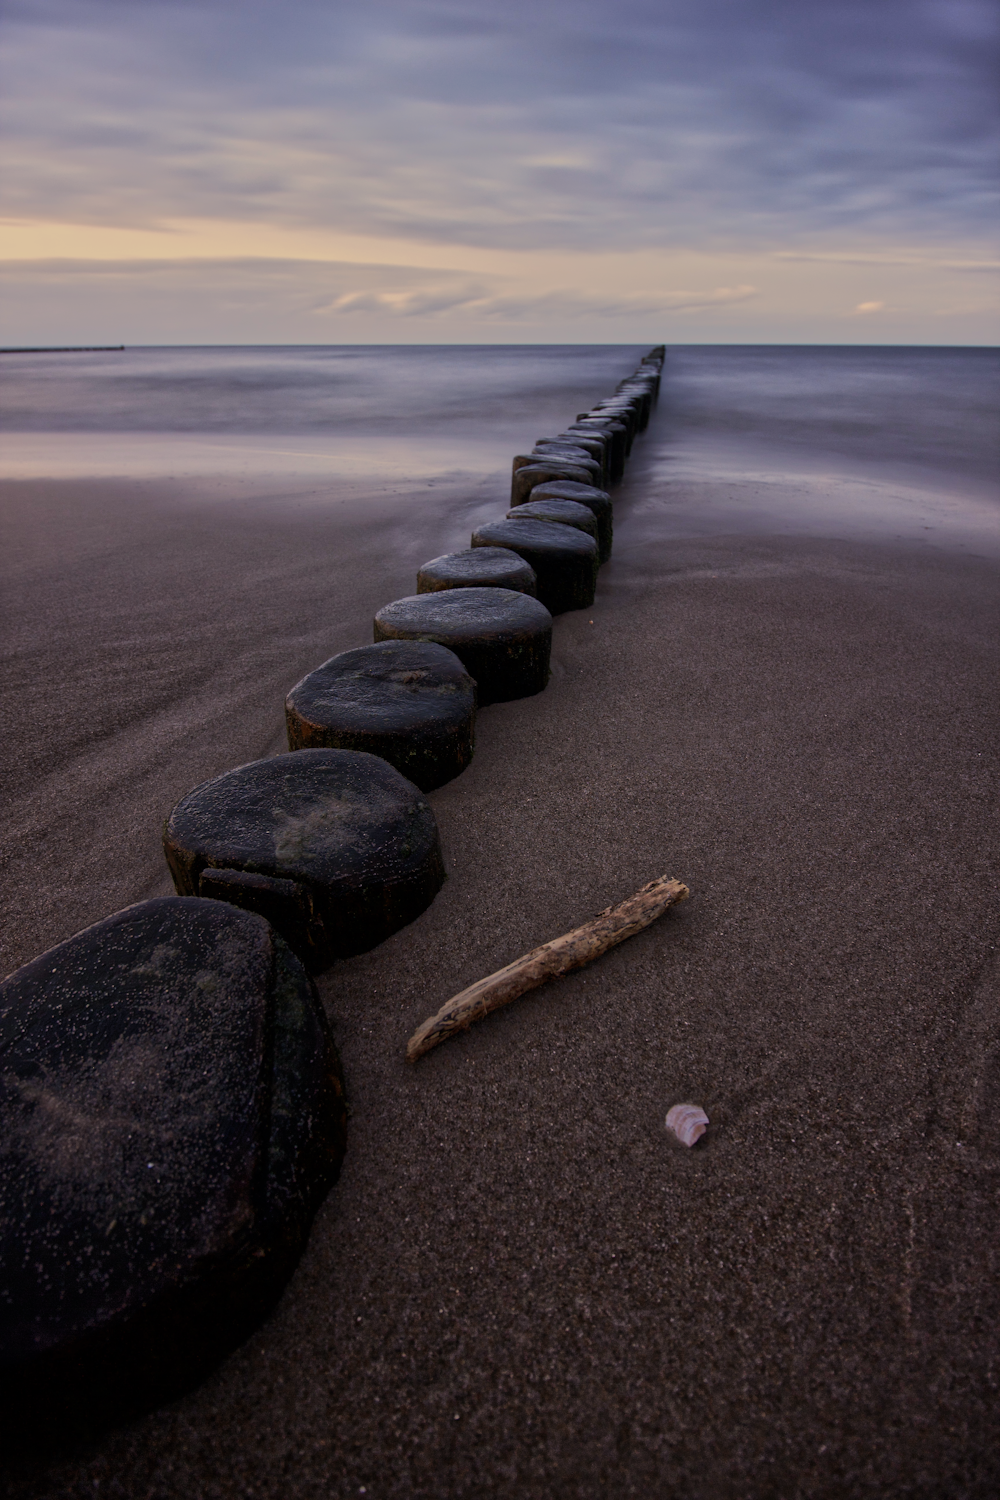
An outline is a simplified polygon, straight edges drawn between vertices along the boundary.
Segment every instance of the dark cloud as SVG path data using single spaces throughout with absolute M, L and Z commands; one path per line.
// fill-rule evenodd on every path
M 218 217 L 334 225 L 347 230 L 497 246 L 587 248 L 667 245 L 785 244 L 835 232 L 951 241 L 984 233 L 995 213 L 997 9 L 983 0 L 644 0 L 490 4 L 322 0 L 21 0 L 6 10 L 6 213 L 136 224 L 164 217 Z

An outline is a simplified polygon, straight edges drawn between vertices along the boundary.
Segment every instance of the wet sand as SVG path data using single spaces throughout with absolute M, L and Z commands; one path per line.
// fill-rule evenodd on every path
M 338 966 L 322 979 L 354 1109 L 346 1165 L 285 1296 L 271 1319 L 197 1391 L 71 1455 L 38 1455 L 18 1465 L 6 1493 L 21 1496 L 525 1497 L 992 1496 L 1000 1479 L 997 1420 L 1000 1055 L 996 702 L 998 566 L 985 545 L 930 546 L 912 528 L 874 538 L 792 533 L 759 489 L 751 525 L 676 524 L 701 498 L 657 477 L 653 431 L 617 501 L 615 558 L 603 569 L 596 607 L 556 621 L 552 683 L 542 696 L 482 711 L 473 767 L 433 796 L 451 877 L 427 914 L 374 952 Z M 215 772 L 282 748 L 282 692 L 331 652 L 366 642 L 374 609 L 411 588 L 416 567 L 501 509 L 503 474 L 339 491 L 337 506 L 318 504 L 315 483 L 231 499 L 224 486 L 33 481 L 9 489 L 21 530 L 8 589 L 14 633 L 7 715 L 6 970 L 127 902 L 169 889 L 159 851 L 159 823 L 177 796 Z M 410 1031 L 455 990 L 664 872 L 688 882 L 692 900 L 588 970 L 526 997 L 409 1068 L 402 1055 Z M 701 1102 L 713 1123 L 693 1152 L 669 1146 L 663 1116 L 679 1100 Z

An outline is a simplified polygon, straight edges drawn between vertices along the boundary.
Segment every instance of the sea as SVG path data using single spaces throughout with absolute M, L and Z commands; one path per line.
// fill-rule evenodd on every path
M 94 476 L 255 481 L 403 479 L 494 476 L 499 496 L 514 453 L 561 428 L 631 371 L 650 345 L 433 346 L 141 347 L 102 351 L 4 352 L 0 357 L 0 477 L 60 480 Z M 987 348 L 676 345 L 668 348 L 660 405 L 627 481 L 637 523 L 687 534 L 747 529 L 886 537 L 1000 555 L 1000 351 Z

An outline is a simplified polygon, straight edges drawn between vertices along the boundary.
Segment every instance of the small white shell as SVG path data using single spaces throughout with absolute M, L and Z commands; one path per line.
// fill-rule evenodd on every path
M 709 1118 L 699 1106 L 688 1103 L 681 1103 L 672 1107 L 666 1117 L 666 1127 L 673 1132 L 679 1141 L 686 1146 L 692 1147 L 704 1133 L 709 1124 Z

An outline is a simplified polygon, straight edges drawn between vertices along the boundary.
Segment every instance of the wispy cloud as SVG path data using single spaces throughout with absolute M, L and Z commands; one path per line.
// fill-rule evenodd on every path
M 943 270 L 994 273 L 1000 271 L 1000 259 L 981 259 L 971 260 L 889 250 L 881 251 L 781 251 L 773 252 L 775 260 L 796 262 L 885 267 L 904 266 Z
M 71 314 L 82 333 L 93 310 L 78 303 L 100 285 L 105 327 L 209 338 L 397 336 L 424 325 L 452 337 L 461 324 L 503 339 L 588 329 L 594 337 L 639 337 L 635 320 L 662 319 L 688 336 L 843 337 L 845 308 L 884 301 L 876 326 L 900 338 L 933 308 L 966 305 L 956 280 L 994 271 L 996 0 L 753 0 L 515 0 L 474 6 L 463 0 L 103 0 L 6 0 L 0 121 L 6 147 L 0 214 L 22 222 L 16 254 L 95 256 L 94 272 L 21 269 L 12 313 L 25 334 Z M 95 268 L 118 255 L 118 271 Z
M 788 242 L 851 229 L 937 236 L 983 230 L 993 212 L 996 129 L 992 67 L 996 15 L 988 0 L 943 4 L 917 0 L 841 0 L 804 6 L 790 0 L 626 0 L 612 9 L 596 0 L 509 1 L 473 14 L 465 0 L 382 0 L 363 7 L 336 0 L 293 0 L 249 6 L 242 0 L 15 0 L 6 17 L 5 208 L 15 214 L 134 224 L 195 215 L 337 225 L 356 232 L 520 248 Z
M 731 288 L 720 287 L 708 292 L 670 291 L 609 298 L 605 293 L 556 290 L 535 295 L 489 294 L 479 287 L 425 290 L 350 291 L 315 310 L 325 314 L 379 313 L 397 317 L 422 317 L 466 311 L 484 319 L 513 322 L 584 316 L 614 319 L 646 314 L 652 316 L 668 312 L 700 311 L 745 301 L 757 295 L 756 288 L 748 285 Z

